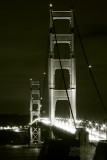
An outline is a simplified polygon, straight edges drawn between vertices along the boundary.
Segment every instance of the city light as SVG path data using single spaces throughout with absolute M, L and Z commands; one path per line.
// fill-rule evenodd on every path
M 20 132 L 24 129 L 28 129 L 29 126 L 0 126 L 0 130 L 10 130 L 16 132 Z

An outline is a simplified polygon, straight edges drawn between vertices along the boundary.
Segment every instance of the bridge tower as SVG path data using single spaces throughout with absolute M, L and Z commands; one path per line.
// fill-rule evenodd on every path
M 33 81 L 31 78 L 30 81 L 31 85 L 30 87 L 31 91 L 30 104 L 30 146 L 31 146 L 35 144 L 39 144 L 41 139 L 41 135 L 40 128 L 38 128 L 37 123 L 36 124 L 37 120 L 41 119 L 40 118 L 40 111 L 41 107 L 40 96 L 40 90 L 39 81 Z
M 62 65 L 62 69 L 66 69 L 69 71 L 70 81 L 69 87 L 67 90 L 73 114 L 75 120 L 76 118 L 76 69 L 74 49 L 74 33 L 73 14 L 73 10 L 69 11 L 53 11 L 51 7 L 50 8 L 50 49 L 48 63 L 48 79 L 49 97 L 49 116 L 51 123 L 54 123 L 55 117 L 56 102 L 59 100 L 68 100 L 67 93 L 66 95 L 66 90 L 56 90 L 55 87 L 55 72 L 57 69 L 61 69 L 61 65 Z M 70 58 L 68 59 L 55 59 L 54 56 L 54 47 L 56 43 L 59 44 L 66 44 L 66 42 L 69 46 L 70 52 Z M 56 34 L 54 28 L 54 21 L 57 20 L 68 20 L 69 22 L 69 34 Z M 70 113 L 70 118 L 72 118 L 72 116 Z M 60 54 L 61 56 L 61 53 Z

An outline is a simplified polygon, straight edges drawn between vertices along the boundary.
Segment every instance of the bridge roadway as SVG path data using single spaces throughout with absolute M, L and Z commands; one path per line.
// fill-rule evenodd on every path
M 66 135 L 75 135 L 76 131 L 76 130 L 74 126 L 73 121 L 69 120 L 71 119 L 56 118 L 54 124 L 51 124 L 49 120 L 49 118 L 40 118 L 42 119 L 38 119 L 34 120 L 32 124 L 33 124 L 37 122 L 43 126 L 47 127 L 54 131 L 60 131 L 60 133 L 62 132 Z M 95 126 L 89 127 L 88 123 L 86 127 L 85 125 L 85 129 L 82 123 L 82 120 L 77 120 L 76 123 L 77 130 L 79 128 L 84 128 L 86 132 L 87 131 L 89 134 L 89 141 L 91 142 L 95 142 L 95 143 L 99 141 L 100 140 L 106 140 L 106 127 L 105 130 L 104 129 L 105 125 L 104 127 L 104 123 L 101 128 L 103 129 L 103 130 L 99 130 L 98 126 L 96 129 Z
M 65 130 L 60 129 L 62 128 L 57 127 L 54 125 L 47 124 L 42 122 L 38 122 L 38 124 L 41 128 L 45 128 L 46 129 L 50 132 L 51 132 L 57 137 L 64 139 L 69 142 L 70 142 L 74 141 L 75 137 L 75 134 L 73 133 L 68 132 Z

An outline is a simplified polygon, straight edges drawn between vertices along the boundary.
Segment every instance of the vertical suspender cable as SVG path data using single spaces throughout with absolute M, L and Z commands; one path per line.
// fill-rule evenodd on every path
M 44 74 L 46 74 L 47 68 L 47 63 L 48 55 L 48 51 L 47 53 L 45 63 L 45 67 Z M 44 96 L 44 92 L 45 84 L 46 76 L 44 76 L 43 84 L 42 97 Z M 49 44 L 49 43 L 48 42 L 48 44 Z
M 41 95 L 42 99 L 41 101 L 43 105 L 43 100 L 45 88 L 45 84 L 46 78 L 47 67 L 48 63 L 47 64 L 48 55 L 48 51 L 47 51 L 45 63 L 44 75 L 43 82 L 43 86 Z M 48 41 L 47 48 L 48 48 L 49 44 L 49 38 L 48 36 Z M 48 49 L 47 49 L 47 50 L 48 50 Z

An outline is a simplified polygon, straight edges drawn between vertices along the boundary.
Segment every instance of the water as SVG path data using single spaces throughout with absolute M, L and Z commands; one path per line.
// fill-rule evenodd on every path
M 0 160 L 37 160 L 40 150 L 41 149 L 35 148 L 28 148 L 27 146 L 17 145 L 1 145 L 0 148 Z

